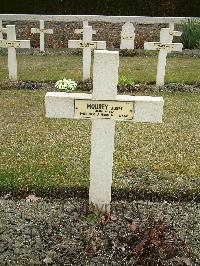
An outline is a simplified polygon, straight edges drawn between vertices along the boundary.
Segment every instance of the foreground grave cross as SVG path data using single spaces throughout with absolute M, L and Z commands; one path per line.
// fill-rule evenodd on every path
M 135 28 L 132 23 L 128 23 L 130 22 L 126 23 L 122 26 L 121 39 L 120 49 L 134 49 L 135 30 Z
M 2 24 L 2 20 L 0 20 L 0 39 L 3 39 L 3 33 L 6 33 L 7 32 L 6 28 L 3 28 Z
M 44 26 L 44 20 L 40 20 L 40 28 L 31 28 L 31 33 L 36 34 L 34 33 L 39 33 L 40 35 L 40 52 L 44 52 L 44 36 L 45 32 L 47 34 L 53 34 L 53 29 L 45 29 Z
M 177 51 L 181 52 L 183 47 L 183 44 L 181 43 L 172 43 L 170 38 L 170 29 L 168 28 L 162 28 L 160 34 L 160 42 L 145 42 L 144 45 L 144 49 L 147 50 L 157 50 L 159 51 L 158 58 L 157 70 L 156 83 L 157 86 L 163 86 L 164 84 L 165 70 L 166 64 L 166 60 L 167 54 L 173 51 Z
M 93 33 L 92 26 L 85 26 L 83 29 L 83 40 L 69 40 L 68 43 L 68 48 L 79 48 L 83 49 L 83 80 L 86 80 L 90 78 L 91 60 L 91 50 L 94 49 L 102 50 L 106 49 L 106 42 L 104 41 L 92 41 L 92 35 Z
M 116 121 L 149 122 L 162 122 L 163 104 L 163 97 L 117 95 L 118 72 L 119 62 L 119 52 L 107 51 L 94 51 L 93 84 L 93 94 L 79 93 L 49 92 L 45 96 L 46 117 L 53 118 L 92 119 L 91 147 L 90 168 L 90 177 L 89 202 L 101 211 L 109 214 L 110 210 L 112 175 L 114 145 L 115 125 Z
M 9 79 L 13 80 L 17 80 L 17 63 L 16 52 L 16 48 L 30 48 L 30 40 L 16 40 L 16 38 L 15 25 L 7 25 L 6 28 L 7 36 L 7 40 L 3 39 L 0 40 L 0 47 L 4 48 L 8 48 L 8 63 Z

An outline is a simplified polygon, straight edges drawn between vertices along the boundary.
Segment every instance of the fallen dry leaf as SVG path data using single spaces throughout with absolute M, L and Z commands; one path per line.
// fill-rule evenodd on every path
M 46 264 L 51 264 L 53 262 L 52 258 L 48 257 L 47 256 L 44 260 L 43 258 L 43 262 Z
M 133 231 L 133 232 L 137 229 L 138 225 L 138 223 L 133 221 L 130 223 L 128 223 L 128 226 L 129 230 Z
M 117 216 L 113 214 L 111 215 L 110 216 L 110 220 L 114 222 L 118 221 L 117 220 Z
M 108 223 L 109 219 L 109 216 L 107 215 L 103 215 L 101 218 L 101 224 L 104 225 L 107 223 Z
M 171 259 L 172 262 L 185 263 L 180 265 L 183 265 L 192 266 L 192 264 L 189 258 L 185 257 L 181 256 L 183 257 L 176 257 Z

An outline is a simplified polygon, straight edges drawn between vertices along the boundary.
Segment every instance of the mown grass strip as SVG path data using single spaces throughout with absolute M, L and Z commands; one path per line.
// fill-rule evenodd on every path
M 54 81 L 64 78 L 70 78 L 76 80 L 82 80 L 82 59 L 81 55 L 18 55 L 18 79 L 21 80 Z M 120 57 L 119 82 L 123 82 L 124 77 L 130 82 L 141 83 L 146 83 L 155 84 L 157 60 L 157 56 L 136 56 L 134 57 Z M 200 82 L 200 58 L 184 56 L 183 57 L 177 56 L 179 57 L 169 57 L 167 60 L 166 75 L 165 79 L 167 83 L 177 83 L 194 84 Z M 0 62 L 1 67 L 0 72 L 0 80 L 4 80 L 8 79 L 7 60 L 6 56 L 0 55 Z
M 44 101 L 45 91 L 5 90 L 1 92 L 1 150 L 0 191 L 24 189 L 53 191 L 59 189 L 63 190 L 76 189 L 84 190 L 88 188 L 89 180 L 90 140 L 91 123 L 87 121 L 77 121 L 61 119 L 51 119 L 45 118 L 44 109 Z M 165 98 L 164 119 L 162 124 L 149 124 L 117 123 L 116 132 L 113 177 L 113 186 L 115 191 L 127 191 L 152 195 L 168 195 L 174 197 L 181 195 L 198 197 L 200 190 L 199 178 L 200 174 L 200 126 L 199 122 L 200 110 L 199 106 L 200 94 L 194 93 L 158 93 Z

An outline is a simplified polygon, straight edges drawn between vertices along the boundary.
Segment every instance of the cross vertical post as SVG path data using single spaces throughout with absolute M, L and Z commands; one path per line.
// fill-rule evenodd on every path
M 162 48 L 159 52 L 158 57 L 157 70 L 156 81 L 156 85 L 159 86 L 163 86 L 164 84 L 165 71 L 166 65 L 167 51 L 163 49 Z
M 83 49 L 83 80 L 86 80 L 90 78 L 90 74 L 91 58 L 91 49 L 86 47 L 87 48 Z M 86 42 L 91 42 L 92 40 L 92 28 L 91 26 L 87 26 L 84 28 L 83 35 L 83 41 Z
M 89 22 L 84 20 L 83 23 L 83 29 L 85 26 L 89 26 L 88 23 Z
M 170 21 L 169 26 L 170 31 L 174 31 L 175 27 L 175 25 L 172 21 L 171 23 Z
M 92 36 L 94 33 L 93 29 L 92 31 L 92 26 L 85 26 L 83 29 L 83 32 L 82 31 L 82 30 L 77 30 L 76 33 L 83 33 L 83 38 L 83 40 L 69 40 L 68 43 L 68 48 L 79 48 L 83 49 L 83 80 L 86 80 L 90 78 L 91 64 L 91 50 L 93 49 L 97 49 L 101 50 L 106 49 L 106 42 L 104 41 L 92 41 Z
M 8 48 L 8 63 L 9 79 L 13 80 L 17 80 L 17 63 L 16 52 L 16 48 L 30 48 L 30 41 L 28 40 L 16 40 L 16 38 L 15 25 L 7 25 L 6 28 L 5 32 L 7 33 L 7 40 L 3 39 L 0 39 L 0 47 L 7 48 Z
M 41 30 L 40 35 L 40 52 L 44 52 L 44 20 L 40 20 L 40 32 Z
M 2 24 L 2 20 L 0 20 L 0 39 L 3 39 L 3 35 L 2 31 L 3 27 Z
M 16 49 L 13 47 L 8 47 L 8 65 L 9 75 L 9 79 L 13 80 L 17 80 L 17 66 Z M 10 41 L 16 41 L 16 38 L 15 25 L 8 25 L 7 28 L 7 40 Z
M 92 122 L 91 149 L 90 170 L 90 179 L 89 202 L 95 205 L 99 209 L 104 212 L 110 213 L 111 192 L 112 176 L 113 156 L 114 148 L 115 120 L 107 119 L 102 120 L 100 119 L 94 119 Z M 92 98 L 94 100 L 115 100 L 117 95 L 118 72 L 119 62 L 119 57 L 118 52 L 111 53 L 107 51 L 96 51 L 94 57 L 93 91 Z
M 44 26 L 44 20 L 40 20 L 40 26 L 39 30 L 38 28 L 31 28 L 31 33 L 36 34 L 34 33 L 39 33 L 40 35 L 40 52 L 44 52 L 45 49 L 44 48 L 45 45 L 44 36 L 45 33 L 49 34 L 53 34 L 53 30 L 51 29 L 45 29 Z
M 2 20 L 0 20 L 0 39 L 3 39 L 3 33 L 6 33 L 7 31 L 6 27 L 5 29 L 4 27 L 3 29 Z

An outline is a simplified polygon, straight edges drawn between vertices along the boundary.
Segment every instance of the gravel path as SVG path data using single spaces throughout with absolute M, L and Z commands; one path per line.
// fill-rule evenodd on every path
M 60 200 L 56 199 L 38 198 L 30 196 L 25 199 L 10 199 L 4 196 L 0 198 L 0 265 L 112 265 L 200 265 L 200 238 L 199 234 L 200 224 L 200 203 L 191 202 L 187 203 L 163 202 L 153 202 L 135 201 L 131 202 L 123 201 L 116 201 L 112 203 L 112 213 L 110 217 L 102 216 L 101 217 L 93 212 L 88 211 L 86 200 L 82 199 L 74 198 Z M 146 258 L 156 262 L 148 264 Z M 159 260 L 156 256 L 159 254 L 163 261 Z M 165 257 L 166 249 L 169 255 Z M 163 252 L 158 254 L 158 249 Z M 163 222 L 156 222 L 160 220 Z

